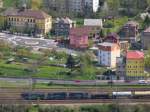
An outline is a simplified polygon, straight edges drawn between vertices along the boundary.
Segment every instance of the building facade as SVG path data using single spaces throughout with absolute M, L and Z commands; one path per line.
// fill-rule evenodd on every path
M 0 0 L 0 8 L 3 8 L 3 0 Z
M 70 9 L 72 12 L 76 12 L 80 13 L 88 11 L 95 12 L 97 12 L 99 7 L 99 0 L 71 0 L 70 3 Z
M 123 27 L 121 31 L 121 38 L 119 39 L 124 40 L 126 40 L 130 42 L 131 43 L 132 43 L 136 42 L 138 33 L 139 25 L 137 22 L 133 21 L 130 21 L 126 23 Z
M 70 29 L 75 27 L 76 25 L 75 21 L 70 20 L 72 19 L 66 18 L 57 18 L 54 24 L 54 27 L 55 35 L 58 37 L 56 38 L 60 37 L 64 37 L 62 38 L 67 39 L 69 35 Z
M 148 28 L 143 32 L 141 37 L 142 43 L 143 50 L 144 49 L 149 49 L 150 47 L 150 27 Z
M 108 34 L 104 40 L 104 42 L 114 43 L 119 44 L 119 37 L 120 39 L 119 35 L 118 35 L 115 33 L 111 33 L 109 34 Z
M 44 0 L 45 6 L 49 8 L 51 10 L 52 10 L 56 11 L 61 14 L 62 12 L 62 14 L 65 13 L 63 14 L 72 13 L 82 13 L 86 11 L 87 10 L 91 11 L 92 12 L 97 12 L 97 11 L 99 7 L 99 0 Z
M 98 56 L 99 64 L 103 66 L 114 68 L 116 67 L 116 58 L 119 57 L 120 57 L 120 45 L 115 43 L 105 42 L 98 44 L 98 48 L 99 48 L 98 52 Z
M 21 31 L 27 30 L 35 32 L 38 34 L 42 34 L 44 35 L 50 31 L 52 27 L 52 17 L 45 13 L 46 12 L 36 10 L 32 10 L 22 9 L 23 10 L 17 9 L 9 9 L 7 10 L 2 14 L 5 19 L 5 21 L 6 21 L 9 28 L 14 28 L 18 31 L 19 31 L 23 30 Z
M 84 19 L 84 25 L 85 27 L 89 27 L 91 29 L 90 36 L 96 35 L 94 36 L 98 35 L 103 26 L 103 24 L 102 19 Z
M 88 30 L 84 28 L 72 28 L 70 31 L 69 37 L 70 41 L 70 46 L 73 48 L 78 48 L 83 49 L 87 48 L 89 43 L 88 42 Z
M 116 62 L 116 74 L 118 79 L 124 80 L 126 75 L 126 68 L 125 70 L 126 66 L 126 62 L 125 57 L 121 56 L 122 57 L 117 57 Z
M 147 76 L 144 75 L 144 53 L 139 51 L 128 51 L 126 55 L 126 79 L 129 80 L 138 80 L 143 79 Z
M 69 5 L 70 7 L 69 3 L 70 5 L 70 0 L 42 0 L 44 1 L 44 5 L 47 9 L 51 11 L 52 10 L 57 12 L 58 13 L 60 14 L 58 15 L 63 15 L 67 13 L 69 13 Z

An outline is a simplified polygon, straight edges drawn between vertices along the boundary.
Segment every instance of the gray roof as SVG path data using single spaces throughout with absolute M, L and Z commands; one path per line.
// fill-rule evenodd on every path
M 71 24 L 75 21 L 73 21 L 69 18 L 67 17 L 65 18 L 57 18 L 55 22 L 56 23 L 57 23 L 61 21 L 67 24 Z
M 102 24 L 102 19 L 84 19 L 84 25 L 87 26 L 98 26 L 102 27 L 103 25 L 102 26 L 103 22 Z
M 104 42 L 102 43 L 97 44 L 103 46 L 108 46 L 112 47 L 114 44 L 115 43 Z

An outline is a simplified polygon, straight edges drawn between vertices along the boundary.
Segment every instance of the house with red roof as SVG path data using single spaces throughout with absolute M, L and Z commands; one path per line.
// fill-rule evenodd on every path
M 106 42 L 115 43 L 119 43 L 119 37 L 120 39 L 119 35 L 118 35 L 115 33 L 111 33 L 109 34 L 108 34 L 104 40 Z
M 144 74 L 144 53 L 140 51 L 127 51 L 126 56 L 126 79 L 129 80 L 138 80 L 143 79 L 147 76 Z
M 70 41 L 70 46 L 73 48 L 79 48 L 83 49 L 87 48 L 89 43 L 88 42 L 88 38 L 89 30 L 91 30 L 87 27 L 83 27 L 79 28 L 74 28 L 70 29 L 69 39 Z

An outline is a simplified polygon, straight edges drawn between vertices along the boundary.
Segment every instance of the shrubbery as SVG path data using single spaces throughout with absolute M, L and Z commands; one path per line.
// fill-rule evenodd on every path
M 30 106 L 16 105 L 0 105 L 0 112 L 148 112 L 148 111 L 150 108 L 150 106 L 148 105 L 119 105 L 112 104 L 108 105 L 92 105 L 80 106 L 72 107 L 74 106 L 69 107 L 65 106 L 38 106 L 40 105 L 36 106 L 32 106 L 34 107 Z

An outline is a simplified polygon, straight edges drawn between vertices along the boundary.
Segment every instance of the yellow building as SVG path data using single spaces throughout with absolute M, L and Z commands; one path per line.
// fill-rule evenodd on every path
M 5 22 L 6 20 L 8 26 L 11 28 L 15 28 L 19 30 L 28 30 L 32 31 L 31 30 L 36 32 L 36 34 L 45 34 L 49 32 L 51 30 L 52 26 L 52 17 L 45 13 L 45 12 L 38 10 L 21 9 L 9 9 L 5 11 L 2 15 L 5 19 Z
M 147 76 L 145 75 L 144 74 L 144 53 L 139 51 L 129 51 L 127 52 L 126 61 L 126 76 L 127 80 L 138 80 L 143 79 Z

